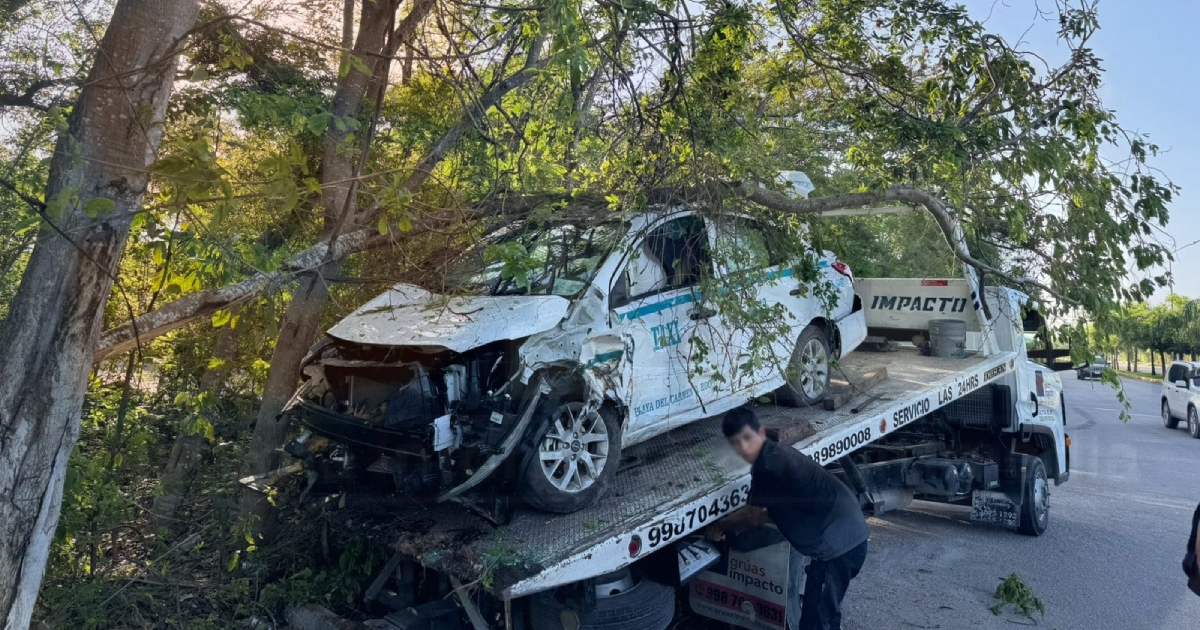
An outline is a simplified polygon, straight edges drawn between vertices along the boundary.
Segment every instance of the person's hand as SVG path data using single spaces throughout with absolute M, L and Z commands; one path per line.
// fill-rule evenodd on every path
M 703 532 L 706 539 L 713 542 L 718 542 L 723 540 L 725 536 L 724 526 L 723 528 L 719 522 L 717 523 L 713 523 L 705 527 L 704 532 Z

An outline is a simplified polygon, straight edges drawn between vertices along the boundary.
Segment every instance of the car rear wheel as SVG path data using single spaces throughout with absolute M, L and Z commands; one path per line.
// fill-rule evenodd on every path
M 1198 416 L 1196 408 L 1189 406 L 1188 413 L 1188 426 L 1189 434 L 1194 438 L 1200 439 L 1200 416 Z
M 830 361 L 831 357 L 829 337 L 822 327 L 810 324 L 802 332 L 797 341 L 789 366 L 787 383 L 780 388 L 778 397 L 780 401 L 795 406 L 813 406 L 819 404 L 824 398 L 829 386 L 831 370 Z
M 1169 405 L 1167 401 L 1163 399 L 1161 407 L 1163 423 L 1166 428 L 1171 429 L 1176 429 L 1178 426 L 1179 420 L 1173 417 L 1170 411 Z
M 594 409 L 580 402 L 570 402 L 561 405 L 543 422 L 535 434 L 521 474 L 520 496 L 530 505 L 540 510 L 559 513 L 574 512 L 590 505 L 600 498 L 616 473 L 621 455 L 621 424 L 614 414 L 604 410 Z

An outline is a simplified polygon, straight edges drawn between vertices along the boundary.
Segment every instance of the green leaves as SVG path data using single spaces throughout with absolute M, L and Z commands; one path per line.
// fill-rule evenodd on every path
M 116 203 L 111 199 L 100 197 L 94 197 L 87 200 L 84 207 L 84 211 L 86 215 L 92 218 L 96 218 L 102 213 L 111 211 L 117 208 Z
M 372 73 L 371 69 L 363 59 L 352 53 L 348 52 L 342 55 L 339 67 L 338 75 L 343 78 L 347 77 L 352 69 L 369 77 Z

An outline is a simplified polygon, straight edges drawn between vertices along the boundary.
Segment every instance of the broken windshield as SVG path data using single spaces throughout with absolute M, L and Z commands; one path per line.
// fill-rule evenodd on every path
M 552 224 L 519 232 L 507 231 L 472 249 L 467 258 L 447 280 L 451 286 L 471 291 L 485 291 L 492 295 L 552 295 L 572 297 L 580 293 L 592 280 L 605 257 L 616 248 L 627 227 L 618 221 L 588 226 L 578 226 L 574 224 Z

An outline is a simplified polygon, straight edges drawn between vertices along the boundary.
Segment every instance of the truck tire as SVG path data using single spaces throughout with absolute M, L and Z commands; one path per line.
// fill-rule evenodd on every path
M 1019 529 L 1020 534 L 1032 536 L 1040 536 L 1045 532 L 1048 525 L 1049 511 L 1049 484 L 1045 466 L 1041 459 L 1036 457 L 1030 457 L 1026 459 L 1027 470 L 1025 475 Z
M 1170 411 L 1168 402 L 1164 399 L 1161 404 L 1162 418 L 1165 427 L 1169 429 L 1176 429 L 1179 423 L 1179 419 L 1173 417 Z
M 1200 416 L 1197 415 L 1197 411 L 1195 407 L 1189 405 L 1188 410 L 1188 427 L 1189 433 L 1193 438 L 1200 439 Z
M 664 630 L 669 626 L 675 614 L 675 589 L 645 578 L 635 581 L 627 568 L 623 571 L 596 578 L 601 588 L 597 588 L 595 608 L 589 611 L 579 610 L 558 600 L 552 591 L 532 596 L 530 604 L 530 620 L 531 630 L 562 630 L 570 628 L 581 630 Z M 605 594 L 603 587 L 609 585 L 632 585 L 627 590 L 615 587 Z
M 777 397 L 780 402 L 797 407 L 814 406 L 820 404 L 828 390 L 830 378 L 830 339 L 824 328 L 810 324 L 801 332 L 789 363 L 787 381 L 778 391 Z
M 520 474 L 520 496 L 532 507 L 547 512 L 568 513 L 580 510 L 592 504 L 601 497 L 616 474 L 621 455 L 622 426 L 617 416 L 608 409 L 592 409 L 580 402 L 568 402 L 559 406 L 536 429 Z

